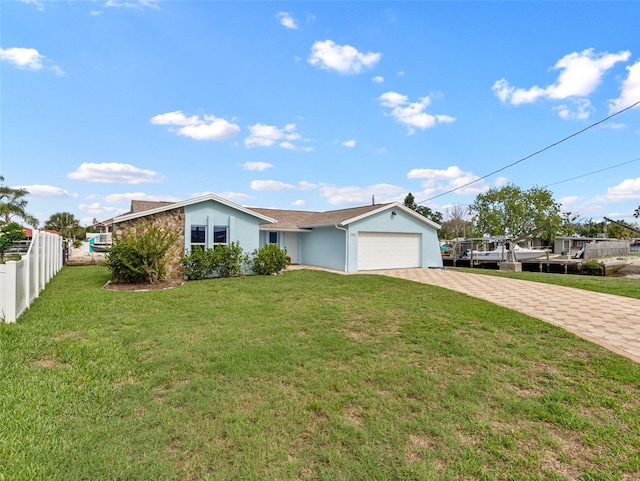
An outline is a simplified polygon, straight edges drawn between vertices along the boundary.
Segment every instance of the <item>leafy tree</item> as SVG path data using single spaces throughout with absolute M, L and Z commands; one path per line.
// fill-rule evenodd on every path
M 75 240 L 80 229 L 79 222 L 72 213 L 65 212 L 52 214 L 46 222 L 44 228 L 57 231 L 63 238 Z
M 0 228 L 0 263 L 4 263 L 5 252 L 9 249 L 14 245 L 16 241 L 22 240 L 26 238 L 23 228 L 18 224 L 14 222 L 10 222 Z
M 37 228 L 39 223 L 38 219 L 29 214 L 26 210 L 28 202 L 25 198 L 29 194 L 28 190 L 19 188 L 13 188 L 0 183 L 0 225 L 6 225 L 12 222 L 13 219 L 17 217 L 22 219 L 28 224 Z M 0 175 L 0 182 L 4 182 L 4 177 Z
M 548 242 L 552 241 L 562 222 L 559 204 L 554 200 L 551 192 L 545 188 L 535 187 L 525 191 L 511 183 L 500 188 L 491 189 L 487 192 L 477 196 L 470 209 L 477 217 L 477 231 L 493 236 L 517 236 L 525 234 L 547 223 L 547 227 L 535 236 Z
M 472 221 L 465 218 L 468 217 L 468 209 L 459 204 L 455 204 L 445 209 L 444 216 L 445 221 L 441 223 L 442 227 L 440 231 L 441 237 L 446 239 L 464 237 L 471 233 L 473 226 Z
M 428 207 L 419 205 L 415 202 L 415 198 L 410 191 L 404 199 L 404 205 L 436 223 L 442 224 L 443 218 L 442 213 L 435 211 Z
M 564 236 L 571 236 L 578 233 L 581 228 L 581 224 L 578 222 L 579 214 L 575 214 L 571 212 L 563 212 L 561 216 L 562 218 L 562 222 L 559 229 L 558 234 Z

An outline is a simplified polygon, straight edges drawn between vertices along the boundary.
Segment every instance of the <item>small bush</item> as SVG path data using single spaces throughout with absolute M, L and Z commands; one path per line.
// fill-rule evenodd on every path
M 268 244 L 260 249 L 255 250 L 252 255 L 251 264 L 251 270 L 258 275 L 271 275 L 279 272 L 285 269 L 287 265 L 287 258 L 286 251 L 282 250 L 275 244 Z
M 248 256 L 243 251 L 239 243 L 237 241 L 227 245 L 220 245 L 213 249 L 210 255 L 212 270 L 216 272 L 221 277 L 225 278 L 237 276 L 244 273 L 246 264 L 248 263 Z
M 195 248 L 188 254 L 183 256 L 182 261 L 185 276 L 190 280 L 200 280 L 211 276 L 212 272 L 212 268 L 208 253 L 203 249 L 199 248 Z
M 245 272 L 245 267 L 249 261 L 248 257 L 244 252 L 238 241 L 226 245 L 219 245 L 214 249 L 195 249 L 183 257 L 182 264 L 184 268 L 185 274 L 190 280 L 198 280 L 214 276 L 216 275 L 225 278 L 241 275 Z
M 177 233 L 165 232 L 148 223 L 138 231 L 130 233 L 124 237 L 114 242 L 108 251 L 106 257 L 106 266 L 111 270 L 113 279 L 117 281 L 123 281 L 129 283 L 134 283 L 147 281 L 151 284 L 155 284 L 166 276 L 166 265 L 170 256 L 176 248 Z
M 584 274 L 591 275 L 604 275 L 604 266 L 596 260 L 591 260 L 583 263 L 582 270 Z

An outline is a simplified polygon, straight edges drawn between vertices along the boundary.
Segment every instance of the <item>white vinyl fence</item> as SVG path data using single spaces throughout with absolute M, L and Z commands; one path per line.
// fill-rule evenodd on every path
M 20 261 L 8 261 L 4 264 L 0 264 L 0 321 L 13 322 L 24 312 L 39 295 L 49 281 L 63 267 L 63 247 L 62 238 L 58 235 L 42 231 L 34 230 L 32 240 L 27 253 Z

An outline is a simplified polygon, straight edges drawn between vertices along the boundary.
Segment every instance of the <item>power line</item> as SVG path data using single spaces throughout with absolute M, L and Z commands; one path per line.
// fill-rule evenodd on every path
M 505 170 L 513 166 L 542 153 L 570 139 L 579 135 L 592 128 L 605 122 L 618 115 L 639 105 L 640 105 L 640 99 L 638 101 L 621 110 L 614 113 L 576 132 L 565 137 L 560 140 L 549 145 L 539 150 L 490 173 L 455 188 L 442 193 L 419 202 L 416 204 L 421 204 L 459 190 Z
M 588 176 L 593 174 L 598 173 L 615 168 L 620 166 L 629 164 L 635 162 L 640 161 L 640 157 L 639 157 L 632 160 L 625 162 L 594 171 L 580 175 L 567 179 L 555 182 L 544 186 L 545 188 L 569 181 Z

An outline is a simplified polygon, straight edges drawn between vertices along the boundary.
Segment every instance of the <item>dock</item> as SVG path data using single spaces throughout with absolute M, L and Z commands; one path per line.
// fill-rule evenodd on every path
M 584 269 L 584 260 L 572 258 L 565 256 L 553 256 L 555 257 L 535 259 L 519 262 L 522 271 L 531 272 L 569 274 L 593 274 Z M 493 261 L 493 262 L 479 260 L 460 259 L 450 256 L 443 256 L 443 265 L 446 267 L 461 267 L 500 270 L 500 262 Z M 605 262 L 601 262 L 602 267 L 602 273 L 598 275 L 610 275 L 619 270 L 626 263 Z

